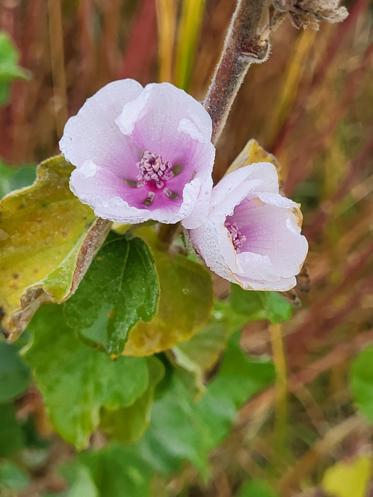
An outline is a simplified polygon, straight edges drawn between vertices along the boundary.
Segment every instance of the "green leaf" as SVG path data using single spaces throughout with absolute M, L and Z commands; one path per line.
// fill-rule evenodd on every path
M 0 404 L 0 457 L 8 456 L 23 447 L 23 434 L 20 425 L 17 423 L 14 406 L 10 404 Z
M 0 403 L 10 401 L 14 399 L 25 391 L 29 383 L 29 370 L 19 356 L 17 350 L 14 345 L 8 344 L 0 341 Z
M 34 166 L 28 165 L 17 167 L 11 167 L 7 166 L 0 161 L 0 198 L 1 198 L 12 190 L 24 187 L 30 185 L 35 179 L 36 173 L 36 169 Z
M 241 488 L 238 494 L 238 497 L 277 497 L 278 495 L 269 485 L 266 481 L 260 480 L 252 480 L 244 484 Z
M 0 104 L 5 104 L 8 98 L 9 85 L 12 80 L 17 79 L 29 79 L 29 73 L 18 65 L 19 55 L 18 51 L 9 36 L 4 32 L 0 32 Z
M 206 424 L 209 426 L 213 448 L 220 442 L 227 434 L 239 408 L 259 391 L 270 385 L 274 381 L 275 375 L 273 364 L 269 359 L 255 358 L 248 357 L 242 350 L 239 343 L 239 334 L 235 334 L 231 339 L 223 360 L 219 373 L 210 384 L 207 392 L 200 404 L 200 409 Z
M 155 260 L 160 286 L 159 310 L 153 320 L 148 323 L 141 322 L 136 325 L 130 333 L 125 348 L 125 355 L 143 356 L 149 355 L 172 348 L 177 343 L 190 339 L 207 321 L 211 311 L 213 299 L 211 277 L 209 272 L 200 264 L 191 261 L 182 255 L 165 253 L 152 247 L 152 252 Z
M 110 445 L 105 448 L 96 452 L 87 452 L 80 457 L 80 462 L 88 468 L 98 491 L 98 497 L 150 497 L 150 479 L 152 474 L 145 462 L 132 450 L 118 445 Z
M 131 405 L 142 396 L 148 387 L 149 373 L 146 359 L 121 357 L 113 361 L 108 355 L 85 345 L 64 322 L 62 306 L 50 304 L 40 309 L 28 327 L 33 334 L 33 340 L 25 355 L 25 360 L 32 368 L 38 388 L 41 390 L 51 420 L 60 435 L 79 449 L 85 448 L 88 444 L 90 435 L 98 427 L 100 420 L 100 412 L 102 408 L 113 409 Z
M 373 391 L 372 387 L 373 383 L 373 346 L 367 348 L 360 353 L 353 362 L 350 373 L 350 386 L 353 398 L 357 406 L 370 422 L 373 422 Z
M 0 495 L 2 495 L 1 490 L 7 490 L 20 491 L 24 489 L 29 483 L 29 478 L 27 474 L 17 466 L 10 462 L 7 461 L 0 464 Z
M 71 193 L 68 184 L 72 168 L 60 155 L 42 163 L 38 168 L 36 181 L 32 186 L 10 193 L 0 201 L 0 272 L 2 276 L 2 284 L 0 288 L 0 306 L 5 314 L 2 324 L 7 333 L 15 338 L 24 328 L 41 303 L 48 301 L 63 302 L 74 292 L 98 249 L 109 231 L 111 223 L 96 218 L 90 208 L 84 205 Z
M 176 471 L 185 459 L 191 462 L 201 471 L 205 473 L 208 455 L 224 438 L 229 432 L 238 410 L 249 398 L 272 382 L 274 377 L 274 371 L 272 363 L 250 358 L 241 350 L 238 341 L 238 336 L 234 336 L 230 341 L 225 353 L 222 365 L 218 373 L 208 387 L 204 396 L 200 399 L 195 399 L 192 394 L 178 374 L 174 374 L 163 394 L 154 404 L 151 424 L 143 439 L 138 443 L 138 449 L 148 463 L 158 471 L 167 473 Z
M 216 364 L 225 348 L 228 340 L 233 333 L 239 330 L 246 320 L 234 312 L 230 304 L 223 301 L 216 301 L 207 326 L 200 331 L 189 340 L 180 344 L 172 349 L 177 364 L 186 370 L 195 375 L 197 388 L 203 390 L 204 373 L 209 370 Z
M 238 313 L 246 316 L 247 321 L 266 319 L 274 324 L 283 322 L 289 320 L 292 315 L 292 305 L 282 296 L 276 292 L 267 292 L 245 291 L 237 285 L 232 284 L 231 287 L 230 301 L 233 309 Z
M 97 255 L 77 291 L 65 305 L 65 314 L 68 324 L 85 337 L 95 342 L 99 342 L 109 354 L 117 355 L 121 354 L 130 329 L 141 320 L 148 321 L 153 317 L 157 309 L 159 293 L 159 287 L 157 274 L 151 254 L 145 242 L 138 238 L 129 239 L 125 236 L 111 234 Z
M 155 358 L 150 358 L 148 363 L 149 369 L 149 384 L 147 389 L 142 396 L 137 399 L 131 406 L 122 408 L 115 410 L 104 410 L 101 419 L 101 428 L 108 437 L 126 443 L 133 442 L 139 439 L 143 434 L 150 422 L 150 416 L 153 403 L 155 388 L 164 375 L 164 368 L 161 362 Z
M 329 468 L 325 473 L 322 480 L 322 489 L 329 495 L 336 497 L 366 497 L 369 483 L 373 475 L 372 457 L 368 456 L 361 456 L 352 461 L 344 462 L 340 462 Z
M 244 484 L 241 488 L 238 494 L 238 497 L 277 497 L 278 495 L 270 486 L 266 481 L 262 480 L 252 480 Z
M 99 493 L 91 476 L 89 469 L 81 465 L 76 465 L 68 472 L 67 477 L 71 484 L 69 489 L 66 494 L 66 497 L 99 497 Z
M 266 314 L 267 319 L 273 324 L 285 322 L 291 319 L 293 312 L 293 308 L 291 304 L 280 293 L 274 292 L 261 292 L 261 298 Z

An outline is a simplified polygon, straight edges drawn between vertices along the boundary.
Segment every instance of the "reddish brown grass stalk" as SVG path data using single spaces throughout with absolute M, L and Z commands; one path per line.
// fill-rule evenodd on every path
M 117 77 L 131 77 L 136 79 L 143 83 L 147 83 L 151 69 L 152 63 L 155 59 L 156 53 L 156 19 L 155 0 L 143 0 L 138 6 L 135 16 L 122 62 L 121 68 Z
M 269 147 L 272 153 L 277 154 L 291 133 L 296 127 L 303 116 L 304 112 L 304 99 L 307 94 L 307 98 L 321 86 L 325 81 L 329 70 L 333 67 L 333 63 L 336 57 L 340 54 L 341 46 L 344 41 L 351 32 L 360 16 L 368 7 L 368 0 L 357 0 L 351 7 L 347 20 L 337 26 L 333 36 L 326 48 L 315 71 L 310 84 L 306 86 L 305 90 L 299 94 L 296 102 L 291 113 L 287 117 L 277 135 Z

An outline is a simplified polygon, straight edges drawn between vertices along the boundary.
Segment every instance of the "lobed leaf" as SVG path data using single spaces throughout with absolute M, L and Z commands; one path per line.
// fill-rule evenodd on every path
M 0 105 L 7 102 L 9 94 L 9 85 L 12 80 L 17 79 L 29 79 L 29 73 L 18 65 L 19 55 L 18 50 L 6 32 L 0 32 Z
M 243 316 L 246 316 L 246 322 L 254 320 L 259 320 L 266 319 L 273 324 L 280 323 L 288 320 L 291 318 L 293 311 L 292 305 L 278 292 L 246 291 L 241 288 L 237 285 L 231 284 L 230 302 L 234 311 Z
M 64 310 L 67 323 L 81 335 L 95 343 L 99 343 L 109 354 L 118 355 L 122 353 L 129 332 L 134 325 L 141 320 L 150 321 L 156 312 L 159 296 L 159 287 L 157 274 L 152 256 L 145 242 L 138 238 L 129 238 L 115 234 L 111 234 L 97 255 L 75 294 L 65 305 Z
M 99 497 L 146 497 L 150 495 L 150 484 L 151 472 L 146 464 L 131 448 L 127 448 L 116 444 L 112 444 L 99 451 L 93 452 L 87 452 L 80 457 L 81 464 L 88 468 L 92 479 L 97 489 Z
M 199 264 L 189 260 L 185 256 L 168 253 L 152 248 L 154 258 L 159 279 L 160 291 L 159 309 L 156 315 L 149 323 L 139 322 L 130 333 L 124 351 L 125 355 L 136 356 L 145 356 L 169 349 L 178 343 L 190 339 L 207 321 L 211 311 L 213 299 L 211 276 L 209 272 Z
M 157 471 L 165 473 L 173 472 L 179 469 L 182 462 L 189 461 L 193 464 L 202 472 L 206 472 L 208 455 L 224 438 L 229 432 L 238 410 L 249 398 L 272 382 L 274 377 L 274 369 L 271 362 L 248 357 L 241 349 L 238 342 L 238 334 L 230 339 L 221 368 L 216 376 L 208 386 L 205 395 L 197 401 L 191 392 L 178 374 L 174 373 L 168 386 L 158 400 L 154 404 L 151 424 L 143 439 L 138 443 L 138 449 L 146 461 Z
M 26 165 L 18 167 L 10 167 L 6 165 L 0 161 L 0 199 L 8 193 L 13 190 L 17 189 L 22 188 L 31 184 L 35 180 L 36 172 L 36 168 L 30 165 Z
M 18 352 L 14 345 L 0 342 L 0 403 L 11 401 L 24 392 L 28 386 L 30 378 L 29 370 L 18 354 Z
M 149 372 L 149 383 L 147 388 L 143 395 L 136 400 L 132 405 L 114 410 L 104 410 L 101 417 L 101 430 L 110 438 L 125 443 L 133 442 L 139 439 L 144 433 L 150 422 L 150 415 L 153 404 L 155 388 L 163 377 L 164 373 L 164 367 L 158 359 L 151 357 L 148 362 Z
M 68 479 L 71 483 L 71 486 L 66 496 L 67 497 L 99 497 L 98 491 L 96 485 L 95 485 L 88 468 L 82 465 L 78 464 L 69 470 Z
M 0 270 L 2 277 L 0 289 L 0 306 L 5 316 L 2 323 L 4 330 L 14 339 L 22 332 L 38 307 L 45 301 L 62 303 L 74 292 L 88 267 L 94 255 L 106 236 L 110 228 L 110 223 L 96 218 L 90 208 L 84 205 L 71 193 L 68 184 L 72 168 L 60 155 L 47 160 L 40 164 L 37 171 L 37 179 L 33 185 L 9 194 L 0 201 Z
M 123 357 L 113 360 L 108 355 L 85 345 L 71 328 L 66 325 L 63 315 L 63 306 L 49 304 L 40 309 L 28 327 L 33 335 L 33 340 L 23 356 L 32 369 L 38 387 L 42 392 L 51 421 L 60 435 L 79 449 L 87 447 L 90 435 L 99 425 L 101 408 L 113 409 L 131 405 L 145 393 L 149 383 L 149 373 L 146 359 Z
M 178 345 L 172 349 L 173 355 L 175 360 L 178 365 L 193 374 L 195 377 L 197 388 L 203 390 L 204 373 L 212 368 L 216 364 L 225 348 L 230 336 L 235 332 L 241 329 L 243 325 L 247 322 L 246 318 L 235 312 L 230 302 L 220 301 L 215 301 L 213 309 L 208 324 L 189 340 Z

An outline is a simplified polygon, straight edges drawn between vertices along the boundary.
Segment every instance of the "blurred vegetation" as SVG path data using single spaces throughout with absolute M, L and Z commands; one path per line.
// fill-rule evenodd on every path
M 218 146 L 217 167 L 223 172 L 250 138 L 256 138 L 261 145 L 276 156 L 281 167 L 284 192 L 303 204 L 304 230 L 311 246 L 306 268 L 295 292 L 287 296 L 298 308 L 289 322 L 290 306 L 282 299 L 243 294 L 236 288 L 214 313 L 209 327 L 229 342 L 222 364 L 208 372 L 213 379 L 202 399 L 196 403 L 184 370 L 170 374 L 169 358 L 162 354 L 156 361 L 165 367 L 148 432 L 136 445 L 105 444 L 100 433 L 92 435 L 91 450 L 78 455 L 53 432 L 40 393 L 31 383 L 28 367 L 18 354 L 18 346 L 0 343 L 0 497 L 63 497 L 146 497 L 150 484 L 154 495 L 200 497 L 367 497 L 372 495 L 373 317 L 372 227 L 373 79 L 372 7 L 368 0 L 346 1 L 351 15 L 343 24 L 322 25 L 319 32 L 295 30 L 286 20 L 273 35 L 270 61 L 250 69 Z M 131 76 L 143 83 L 168 78 L 202 99 L 217 61 L 234 3 L 223 0 L 62 0 L 2 0 L 0 8 L 0 195 L 33 181 L 34 164 L 56 153 L 58 138 L 66 116 L 75 113 L 89 95 L 110 80 Z M 202 383 L 197 361 L 215 364 L 210 358 L 200 357 L 195 351 L 214 346 L 203 332 L 195 337 L 196 345 L 181 346 L 176 362 L 191 354 L 197 363 L 187 363 Z M 240 337 L 243 354 L 234 333 L 243 316 L 261 320 L 246 326 Z M 272 363 L 256 356 L 272 356 L 277 374 L 275 383 Z M 216 290 L 224 296 L 227 287 L 216 281 Z M 48 346 L 36 351 L 48 357 Z M 251 369 L 254 361 L 261 361 L 261 368 Z

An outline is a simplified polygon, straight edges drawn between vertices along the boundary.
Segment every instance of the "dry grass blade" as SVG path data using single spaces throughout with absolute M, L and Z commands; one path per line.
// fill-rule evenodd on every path
M 159 81 L 173 81 L 173 60 L 174 44 L 176 25 L 176 5 L 174 0 L 157 0 L 157 11 L 158 33 L 159 68 Z
M 66 84 L 64 57 L 63 32 L 61 5 L 61 0 L 48 0 L 49 26 L 50 51 L 51 59 L 54 93 L 54 110 L 55 114 L 57 135 L 61 135 L 65 123 L 67 119 L 67 107 Z
M 182 12 L 178 30 L 175 74 L 175 84 L 184 89 L 188 88 L 191 76 L 193 62 L 197 46 L 204 13 L 205 0 L 183 0 Z

